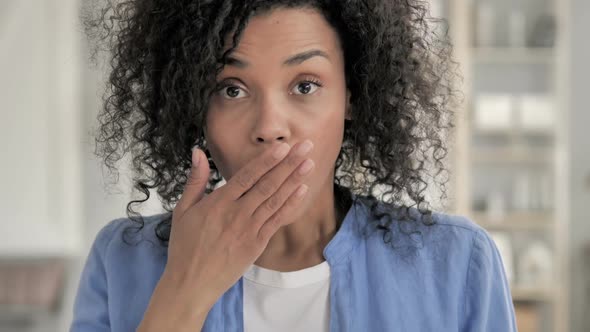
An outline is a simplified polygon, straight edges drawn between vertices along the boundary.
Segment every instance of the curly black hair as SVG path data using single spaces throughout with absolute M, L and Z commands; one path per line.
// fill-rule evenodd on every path
M 171 212 L 182 194 L 191 165 L 191 148 L 205 146 L 204 129 L 209 99 L 215 87 L 215 78 L 226 62 L 226 56 L 239 44 L 242 32 L 252 16 L 277 8 L 313 8 L 321 12 L 338 34 L 344 55 L 346 84 L 351 93 L 352 120 L 346 120 L 342 147 L 335 164 L 336 202 L 344 207 L 351 191 L 368 201 L 386 242 L 391 240 L 393 231 L 405 232 L 396 221 L 422 222 L 427 225 L 435 224 L 426 189 L 436 185 L 445 200 L 449 172 L 444 163 L 448 150 L 446 133 L 453 125 L 451 119 L 455 91 L 453 85 L 456 62 L 452 60 L 452 48 L 445 20 L 430 17 L 428 1 L 412 0 L 184 0 L 106 0 L 99 8 L 87 8 L 83 17 L 87 35 L 96 47 L 92 59 L 99 53 L 99 45 L 110 51 L 110 74 L 102 108 L 98 118 L 100 124 L 96 139 L 96 153 L 118 179 L 116 164 L 128 152 L 132 153 L 133 187 L 145 197 L 127 203 L 127 215 L 143 227 L 143 218 L 132 206 L 149 200 L 151 188 L 156 191 L 166 211 Z M 171 214 L 156 226 L 156 235 L 164 247 L 168 243 L 171 224 Z M 213 161 L 208 158 L 212 172 L 205 192 L 210 193 L 222 178 Z M 396 217 L 377 209 L 380 202 L 396 210 Z M 224 42 L 231 31 L 233 46 L 224 52 Z M 411 217 L 410 209 L 419 211 L 419 218 Z

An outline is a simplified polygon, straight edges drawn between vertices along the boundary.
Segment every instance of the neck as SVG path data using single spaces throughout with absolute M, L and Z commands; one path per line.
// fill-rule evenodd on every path
M 302 209 L 293 223 L 282 227 L 273 235 L 264 251 L 254 263 L 258 266 L 283 272 L 299 270 L 319 264 L 324 261 L 323 252 L 325 247 L 335 235 L 343 219 L 346 212 L 336 204 L 333 180 L 331 177 L 329 182 L 322 186 L 320 191 L 315 193 L 309 191 L 302 205 Z

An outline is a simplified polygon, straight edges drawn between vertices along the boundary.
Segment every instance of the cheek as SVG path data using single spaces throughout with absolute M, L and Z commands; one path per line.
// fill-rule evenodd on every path
M 342 145 L 344 125 L 342 117 L 335 117 L 323 122 L 317 122 L 315 129 L 311 138 L 315 145 L 312 157 L 317 167 L 321 168 L 321 173 L 325 174 L 333 170 L 334 166 Z
M 215 115 L 210 115 L 207 120 L 207 129 L 205 137 L 207 141 L 207 149 L 208 149 L 212 159 L 220 173 L 227 180 L 233 172 L 231 165 L 233 165 L 231 161 L 236 152 L 232 150 L 236 148 L 231 139 L 231 135 L 227 135 L 223 119 Z
M 325 95 L 314 105 L 309 118 L 304 121 L 309 126 L 304 129 L 310 139 L 314 142 L 315 146 L 313 154 L 314 162 L 316 162 L 316 167 L 318 166 L 325 172 L 333 169 L 335 161 L 340 151 L 342 143 L 344 130 L 345 108 L 344 98 L 338 93 L 331 95 Z

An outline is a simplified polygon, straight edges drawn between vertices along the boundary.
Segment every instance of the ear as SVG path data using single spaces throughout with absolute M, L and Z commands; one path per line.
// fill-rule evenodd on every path
M 350 98 L 351 100 L 351 93 L 349 89 L 347 89 L 346 96 L 346 102 L 345 115 L 345 119 L 350 120 L 352 120 L 352 112 Z

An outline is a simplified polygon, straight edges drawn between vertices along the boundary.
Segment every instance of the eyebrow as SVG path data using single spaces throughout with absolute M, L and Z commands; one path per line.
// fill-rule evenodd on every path
M 283 66 L 292 66 L 300 64 L 307 60 L 317 56 L 326 58 L 329 61 L 331 61 L 327 53 L 321 50 L 317 49 L 314 49 L 306 51 L 294 55 L 290 57 L 283 62 Z M 239 68 L 244 68 L 250 65 L 245 61 L 230 55 L 226 59 L 226 65 L 235 66 Z

